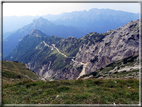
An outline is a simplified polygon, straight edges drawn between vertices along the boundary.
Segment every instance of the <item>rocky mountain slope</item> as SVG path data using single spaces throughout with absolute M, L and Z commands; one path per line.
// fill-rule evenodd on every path
M 132 21 L 122 27 L 119 28 L 115 30 L 111 30 L 101 34 L 101 33 L 92 32 L 78 39 L 73 37 L 64 38 L 53 36 L 50 37 L 45 34 L 43 34 L 38 30 L 34 30 L 28 35 L 23 38 L 23 39 L 13 51 L 6 59 L 13 61 L 17 61 L 21 62 L 26 63 L 28 68 L 32 70 L 36 73 L 42 76 L 48 80 L 57 79 L 57 80 L 64 79 L 77 79 L 84 75 L 97 70 L 101 68 L 103 68 L 107 65 L 113 62 L 130 56 L 137 55 L 139 54 L 139 20 L 135 20 L 137 21 Z
M 86 44 L 79 48 L 79 51 L 76 56 L 76 60 L 75 61 L 88 63 L 85 69 L 86 74 L 87 73 L 95 71 L 98 69 L 101 69 L 99 68 L 104 67 L 110 63 L 111 63 L 120 59 L 122 59 L 131 56 L 139 54 L 139 20 L 135 20 L 137 21 L 132 21 L 122 27 L 121 27 L 116 30 L 109 31 L 107 31 L 111 33 L 110 34 L 105 36 L 102 40 L 101 42 L 95 42 L 91 44 L 90 45 L 90 41 Z M 87 35 L 83 37 L 85 37 L 92 38 L 90 37 L 94 34 L 93 33 Z M 75 66 L 78 64 L 76 63 L 73 65 Z
M 100 69 L 94 72 L 89 73 L 82 76 L 80 78 L 84 79 L 95 78 L 117 78 L 126 79 L 130 79 L 134 78 L 139 79 L 139 71 L 140 67 L 139 62 L 139 56 L 137 55 L 133 55 L 135 56 L 132 56 L 116 61 L 109 64 L 103 68 Z

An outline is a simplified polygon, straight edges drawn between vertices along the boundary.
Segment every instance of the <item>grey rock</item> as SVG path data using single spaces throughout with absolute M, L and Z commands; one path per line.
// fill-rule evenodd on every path
M 139 54 L 139 20 L 135 20 L 137 21 L 132 21 L 122 27 L 119 28 L 115 30 L 107 31 L 111 34 L 106 35 L 101 42 L 96 42 L 96 43 L 91 45 L 91 46 L 83 44 L 79 49 L 79 52 L 77 53 L 75 61 L 82 62 L 88 62 L 88 64 L 85 70 L 86 72 L 86 74 L 92 72 L 93 72 L 101 68 L 102 67 L 104 67 L 109 64 L 120 59 L 122 59 L 131 56 Z M 93 59 L 95 59 L 96 55 L 98 59 L 93 62 L 90 61 Z M 74 63 L 74 67 L 75 66 L 78 64 Z

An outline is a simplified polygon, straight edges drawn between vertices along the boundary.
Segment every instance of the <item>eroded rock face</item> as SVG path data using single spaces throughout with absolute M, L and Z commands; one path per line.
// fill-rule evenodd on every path
M 96 32 L 93 32 L 79 39 L 84 39 L 84 37 L 87 41 L 87 42 L 82 44 L 79 48 L 79 50 L 76 55 L 75 58 L 75 60 L 70 62 L 70 65 L 74 67 L 66 67 L 65 69 L 61 70 L 53 71 L 52 68 L 48 70 L 50 64 L 43 65 L 39 73 L 43 73 L 42 75 L 46 78 L 53 77 L 52 79 L 58 79 L 56 80 L 67 79 L 71 80 L 73 79 L 77 79 L 80 75 L 85 73 L 85 74 L 96 71 L 97 70 L 104 67 L 109 64 L 115 61 L 131 56 L 139 54 L 139 20 L 135 20 L 137 21 L 132 21 L 129 23 L 115 30 L 111 30 L 105 33 L 107 34 L 102 38 L 102 40 L 97 41 L 92 39 L 90 40 L 90 38 L 94 38 L 91 36 L 95 36 Z M 80 72 L 80 70 L 76 69 L 77 67 L 81 68 L 81 64 L 82 64 L 82 71 L 83 73 Z M 84 69 L 83 67 L 84 65 L 85 67 Z M 96 42 L 91 42 L 92 41 L 94 41 Z M 41 71 L 44 71 L 44 74 L 43 72 Z
M 79 49 L 79 52 L 77 53 L 75 61 L 82 62 L 88 62 L 87 66 L 86 67 L 85 72 L 86 74 L 92 72 L 97 71 L 95 70 L 102 68 L 100 67 L 104 67 L 109 64 L 120 59 L 122 59 L 130 56 L 139 54 L 139 20 L 135 20 L 137 21 L 132 21 L 122 27 L 121 27 L 116 30 L 109 31 L 107 32 L 111 32 L 110 34 L 105 36 L 101 42 L 96 42 L 90 46 L 88 45 L 83 44 Z M 74 67 L 75 66 L 78 64 L 74 63 Z

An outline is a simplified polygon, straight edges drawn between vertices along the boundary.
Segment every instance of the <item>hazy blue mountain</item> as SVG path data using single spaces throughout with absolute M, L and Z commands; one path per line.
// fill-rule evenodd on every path
M 49 14 L 41 16 L 44 18 L 47 19 L 51 22 L 55 24 L 70 26 L 73 26 L 77 28 L 83 32 L 84 32 L 83 35 L 87 34 L 87 33 L 95 31 L 95 32 L 102 33 L 107 31 L 108 30 L 112 29 L 116 29 L 121 26 L 122 26 L 127 23 L 133 20 L 139 19 L 139 14 L 132 13 L 128 12 L 119 11 L 108 9 L 99 9 L 93 8 L 95 9 L 90 9 L 89 11 L 83 10 L 85 11 L 74 11 L 70 13 L 66 13 L 66 12 L 56 15 Z M 40 17 L 40 16 L 19 16 L 21 17 L 15 16 L 4 16 L 3 19 L 3 33 L 14 31 L 19 29 L 28 24 L 32 23 L 33 20 Z
M 4 16 L 3 19 L 3 33 L 11 32 L 19 29 L 28 24 L 32 23 L 33 20 L 38 18 L 41 16 L 19 16 L 21 17 L 17 16 Z M 50 15 L 52 14 L 43 15 L 42 17 L 49 20 L 49 21 L 53 20 L 52 21 L 56 20 L 65 14 L 66 13 L 62 13 L 58 15 Z
M 122 11 L 118 11 L 109 9 L 101 9 L 93 8 L 88 11 L 84 10 L 85 11 L 74 11 L 70 13 L 66 13 L 60 18 L 53 22 L 57 24 L 62 24 L 68 26 L 73 26 L 84 32 L 86 34 L 94 31 L 99 33 L 103 33 L 109 30 L 113 29 L 117 29 L 119 27 L 124 25 L 129 22 L 133 20 L 139 19 L 139 14 L 127 12 Z
M 3 33 L 3 40 L 4 40 L 11 35 L 11 34 L 17 32 L 15 31 L 10 31 L 12 32 L 7 32 Z
M 44 18 L 47 19 L 52 22 L 53 21 L 54 21 L 62 17 L 66 12 L 63 12 L 63 13 L 56 15 L 49 14 L 41 16 Z
M 62 25 L 56 25 L 45 19 L 41 17 L 40 18 L 33 20 L 33 22 L 32 23 L 25 26 L 18 30 L 16 30 L 18 31 L 12 34 L 7 38 L 3 41 L 3 57 L 7 56 L 15 47 L 19 42 L 20 41 L 22 40 L 25 35 L 29 34 L 31 30 L 36 29 L 38 29 L 50 36 L 54 35 L 65 38 L 66 37 L 72 36 L 80 38 L 78 37 L 80 37 L 84 34 L 78 30 L 77 29 L 73 27 L 69 27 Z

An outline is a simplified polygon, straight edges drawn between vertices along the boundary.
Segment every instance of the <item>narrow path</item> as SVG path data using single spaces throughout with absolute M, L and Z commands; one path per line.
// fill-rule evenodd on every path
M 51 50 L 53 50 L 53 47 L 48 45 L 48 44 L 45 43 L 45 41 L 42 42 L 46 45 L 44 46 L 47 46 L 51 48 Z
M 61 53 L 57 47 L 55 47 L 55 45 L 56 44 L 52 44 L 53 47 L 55 48 L 56 48 L 56 49 L 58 52 L 59 53 L 63 55 L 63 56 L 67 58 L 67 56 L 63 53 Z

